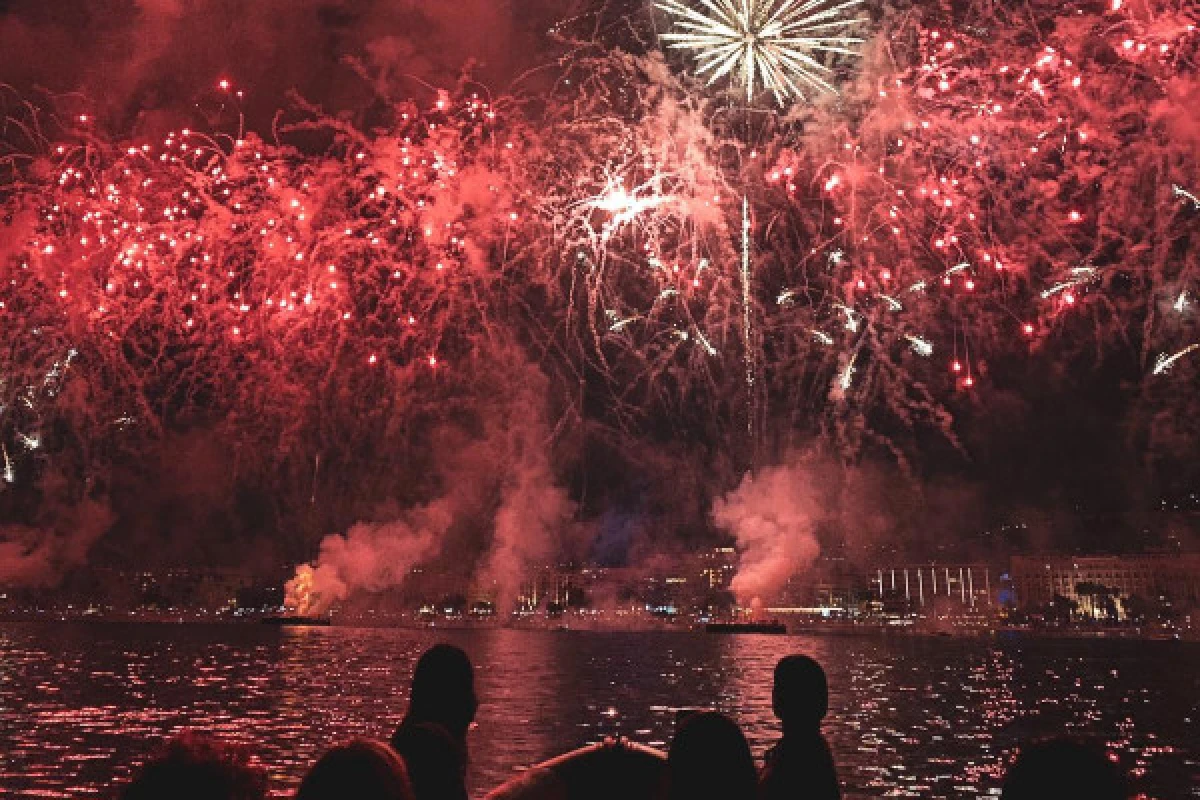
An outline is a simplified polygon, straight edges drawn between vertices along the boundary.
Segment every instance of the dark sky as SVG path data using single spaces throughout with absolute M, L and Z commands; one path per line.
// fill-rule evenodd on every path
M 247 92 L 247 104 L 254 116 L 269 115 L 293 87 L 310 99 L 336 107 L 362 101 L 363 87 L 343 62 L 348 55 L 392 76 L 408 75 L 434 82 L 453 79 L 469 59 L 478 62 L 477 77 L 500 91 L 547 49 L 547 28 L 570 11 L 571 0 L 227 0 L 0 0 L 0 77 L 24 93 L 37 86 L 54 92 L 83 91 L 106 115 L 110 126 L 132 127 L 138 114 L 160 111 L 176 113 L 226 76 Z

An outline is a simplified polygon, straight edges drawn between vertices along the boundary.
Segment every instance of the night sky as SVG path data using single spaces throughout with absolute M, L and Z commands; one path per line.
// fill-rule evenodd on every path
M 201 126 L 225 113 L 215 83 L 227 78 L 246 94 L 242 105 L 249 129 L 269 133 L 276 110 L 289 104 L 291 92 L 332 112 L 369 122 L 374 98 L 348 61 L 357 60 L 377 81 L 406 96 L 451 83 L 470 64 L 474 78 L 500 95 L 511 86 L 541 88 L 565 50 L 549 34 L 564 19 L 571 31 L 594 30 L 601 43 L 630 46 L 618 23 L 622 9 L 609 4 L 601 18 L 556 0 L 342 0 L 101 0 L 0 0 L 0 77 L 21 96 L 43 104 L 49 97 L 81 92 L 112 136 L 140 141 L 186 124 Z M 1188 541 L 1196 531 L 1200 413 L 1192 369 L 1169 386 L 1147 382 L 1142 343 L 1133 338 L 1093 348 L 1088 327 L 1098 316 L 1056 334 L 1060 344 L 981 356 L 976 367 L 988 380 L 986 391 L 951 393 L 945 402 L 956 419 L 957 444 L 928 431 L 915 436 L 912 462 L 901 466 L 882 448 L 869 446 L 842 465 L 848 471 L 819 490 L 836 496 L 845 539 L 866 558 L 870 552 L 926 557 L 999 554 L 1023 548 L 1121 550 L 1161 545 L 1168 530 Z M 476 469 L 435 457 L 408 459 L 410 495 L 344 505 L 310 520 L 310 531 L 288 531 L 286 502 L 266 488 L 229 479 L 229 449 L 200 427 L 166 433 L 144 460 L 113 478 L 109 495 L 116 521 L 91 549 L 91 560 L 108 563 L 257 560 L 267 566 L 310 556 L 317 537 L 360 519 L 380 519 L 415 500 L 429 475 Z M 588 530 L 575 556 L 621 561 L 722 540 L 710 523 L 708 504 L 736 484 L 742 471 L 738 454 L 670 419 L 646 422 L 649 435 L 636 445 L 576 435 L 554 454 L 554 470 Z M 816 426 L 802 424 L 782 435 L 778 423 L 764 449 L 768 462 L 783 462 L 818 436 Z M 47 492 L 0 494 L 0 516 L 35 523 Z M 1191 512 L 1183 517 L 1160 514 L 1165 505 Z

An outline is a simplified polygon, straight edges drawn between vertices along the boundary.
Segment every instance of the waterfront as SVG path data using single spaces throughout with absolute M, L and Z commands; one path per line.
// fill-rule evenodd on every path
M 442 637 L 466 647 L 478 666 L 482 705 L 472 740 L 470 783 L 477 797 L 525 765 L 616 733 L 658 747 L 671 739 L 677 707 L 711 705 L 735 715 L 758 754 L 776 733 L 770 710 L 770 675 L 776 658 L 787 652 L 808 652 L 827 665 L 833 693 L 827 730 L 847 796 L 987 797 L 1014 742 L 1033 736 L 1066 732 L 1102 736 L 1125 754 L 1148 798 L 1200 797 L 1200 743 L 1193 734 L 1200 711 L 1200 646 L 1174 642 L 969 640 L 943 638 L 715 636 L 681 633 L 592 633 L 489 630 L 447 632 L 338 628 L 280 630 L 258 625 L 210 625 L 9 623 L 0 628 L 0 737 L 7 755 L 0 769 L 0 794 L 58 797 L 98 796 L 166 732 L 194 726 L 256 743 L 279 791 L 291 786 L 319 751 L 338 739 L 361 734 L 386 737 L 404 711 L 411 664 L 425 647 Z

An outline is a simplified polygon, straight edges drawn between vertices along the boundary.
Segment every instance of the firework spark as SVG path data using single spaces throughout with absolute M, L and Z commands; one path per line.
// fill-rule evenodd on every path
M 1192 344 L 1171 355 L 1160 355 L 1157 360 L 1153 372 L 1154 375 L 1161 375 L 1167 372 L 1180 360 L 1196 350 L 1200 349 L 1200 344 Z
M 1173 194 L 1177 197 L 1185 200 L 1189 202 L 1195 207 L 1200 209 L 1200 199 L 1194 194 L 1178 184 L 1173 185 Z
M 727 77 L 744 87 L 747 102 L 752 102 L 759 87 L 773 94 L 780 105 L 792 99 L 804 99 L 806 90 L 822 93 L 836 93 L 836 89 L 828 79 L 833 70 L 817 57 L 824 54 L 857 55 L 853 47 L 863 40 L 846 34 L 861 22 L 855 12 L 863 0 L 849 0 L 831 5 L 827 0 L 697 0 L 696 7 L 677 0 L 663 0 L 656 5 L 674 18 L 677 31 L 663 35 L 670 47 L 691 51 L 697 62 L 697 74 L 706 78 L 710 86 Z
M 910 334 L 904 337 L 911 345 L 914 352 L 923 357 L 929 357 L 933 354 L 934 350 L 932 343 L 920 336 Z

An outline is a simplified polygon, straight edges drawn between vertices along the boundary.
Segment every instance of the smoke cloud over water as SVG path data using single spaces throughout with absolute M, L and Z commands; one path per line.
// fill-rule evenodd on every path
M 545 379 L 534 367 L 510 365 L 511 386 L 502 398 L 480 406 L 481 432 L 474 436 L 450 425 L 434 437 L 435 469 L 442 490 L 439 498 L 396 514 L 384 522 L 360 522 L 344 533 L 324 537 L 315 562 L 300 566 L 287 587 L 287 606 L 302 614 L 321 614 L 358 592 L 377 592 L 403 588 L 415 568 L 429 565 L 429 571 L 469 569 L 475 588 L 506 610 L 514 606 L 521 582 L 533 567 L 542 565 L 557 554 L 576 508 L 565 489 L 557 485 L 552 456 L 553 434 L 542 412 L 547 388 Z
M 414 567 L 431 554 L 454 520 L 455 515 L 453 498 L 444 498 L 434 503 L 409 511 L 400 520 L 378 525 L 363 523 L 354 526 L 344 535 L 329 535 L 322 541 L 318 558 L 313 564 L 300 565 L 294 578 L 287 585 L 287 605 L 302 614 L 321 614 L 334 604 L 344 600 L 354 591 L 380 591 L 401 585 Z
M 823 515 L 818 491 L 814 459 L 802 458 L 789 463 L 765 468 L 745 476 L 739 486 L 716 501 L 711 512 L 714 524 L 734 536 L 739 554 L 739 567 L 730 587 L 741 603 L 774 597 L 792 576 L 811 566 L 819 555 L 820 547 L 815 534 L 816 525 Z

